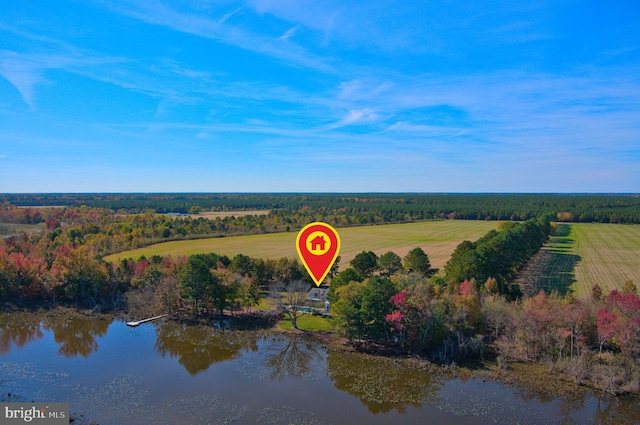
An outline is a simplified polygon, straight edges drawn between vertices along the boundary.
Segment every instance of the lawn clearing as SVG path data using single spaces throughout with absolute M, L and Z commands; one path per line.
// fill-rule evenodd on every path
M 427 253 L 433 267 L 442 268 L 457 245 L 464 240 L 476 240 L 492 229 L 496 228 L 497 222 L 452 220 L 443 220 L 414 223 L 337 228 L 341 241 L 341 269 L 347 268 L 349 263 L 359 252 L 371 250 L 379 255 L 391 250 L 403 258 L 413 248 L 420 247 Z M 167 242 L 110 255 L 104 259 L 113 262 L 126 258 L 148 257 L 155 255 L 168 255 L 177 256 L 211 252 L 232 257 L 240 253 L 256 258 L 279 258 L 283 257 L 298 258 L 295 246 L 297 232 L 239 236 Z
M 297 325 L 300 330 L 311 331 L 329 331 L 334 329 L 333 319 L 320 316 L 315 316 L 311 314 L 307 314 L 302 316 L 297 319 Z M 290 319 L 285 319 L 280 322 L 279 327 L 284 330 L 289 330 L 293 329 Z
M 274 308 L 274 304 L 273 300 L 268 297 L 268 295 L 261 295 L 260 302 L 258 305 L 252 306 L 252 310 L 253 309 L 261 311 L 266 311 L 270 310 Z

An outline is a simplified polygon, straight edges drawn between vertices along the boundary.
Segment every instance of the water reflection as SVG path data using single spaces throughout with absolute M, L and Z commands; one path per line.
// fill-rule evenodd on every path
M 46 332 L 52 332 L 55 342 L 59 344 L 58 353 L 67 357 L 74 357 L 79 356 L 86 357 L 99 348 L 96 338 L 106 335 L 111 321 L 97 318 L 82 318 L 52 317 L 35 313 L 13 313 L 0 315 L 0 354 L 10 353 L 11 347 L 21 348 L 28 344 L 36 342 L 44 336 Z
M 359 398 L 372 414 L 385 413 L 394 409 L 403 414 L 409 406 L 419 407 L 424 402 L 433 403 L 436 399 L 437 394 L 444 384 L 445 380 L 443 376 L 432 374 L 418 365 L 407 362 L 399 362 L 391 359 L 381 358 L 354 353 L 333 352 L 328 355 L 327 364 L 328 374 L 336 388 Z
M 463 379 L 447 377 L 444 373 L 432 372 L 409 360 L 402 361 L 346 352 L 329 352 L 327 360 L 327 373 L 337 389 L 358 397 L 371 413 L 376 414 L 389 412 L 394 409 L 400 413 L 405 413 L 409 407 L 419 408 L 426 403 L 436 407 L 440 410 L 460 417 L 461 421 L 452 419 L 451 423 L 463 423 L 464 415 L 471 415 L 496 423 L 520 423 L 524 424 L 545 423 L 572 424 L 580 423 L 607 424 L 640 424 L 640 396 L 621 396 L 617 397 L 584 388 L 576 388 L 569 392 L 560 392 L 557 387 L 546 382 L 531 381 L 511 386 L 492 381 L 485 382 L 474 379 L 467 381 Z
M 40 328 L 40 321 L 31 315 L 21 314 L 15 314 L 6 314 L 0 315 L 0 354 L 5 354 L 11 351 L 12 344 L 17 348 L 21 348 L 28 344 L 38 340 L 45 335 Z
M 520 386 L 516 387 L 513 396 L 517 397 L 528 403 L 532 401 L 550 405 L 556 402 L 558 406 L 558 411 L 556 421 L 560 424 L 571 424 L 580 423 L 576 419 L 576 414 L 585 411 L 592 412 L 589 422 L 598 425 L 602 424 L 613 425 L 640 424 L 640 396 L 632 395 L 612 396 L 603 392 L 584 388 L 576 388 L 568 393 L 561 394 L 555 386 L 546 384 L 539 384 L 533 380 L 527 387 Z
M 53 331 L 54 340 L 60 345 L 58 353 L 68 358 L 79 356 L 86 357 L 98 349 L 98 344 L 96 338 L 106 335 L 110 324 L 111 320 L 91 318 L 75 318 L 68 320 L 55 320 L 44 324 L 44 329 Z
M 16 314 L 6 314 L 0 315 L 0 354 L 5 354 L 10 352 L 12 345 L 17 348 L 21 348 L 26 345 L 42 338 L 44 334 L 41 329 L 40 322 L 35 316 L 31 315 L 15 313 Z
M 304 377 L 309 376 L 310 373 L 317 368 L 318 364 L 324 362 L 323 357 L 317 348 L 317 344 L 300 335 L 286 335 L 272 341 L 266 348 L 267 353 L 264 364 L 269 371 L 271 379 L 281 379 L 287 376 Z
M 162 356 L 168 355 L 178 357 L 178 361 L 192 376 L 206 370 L 214 363 L 232 360 L 238 356 L 241 350 L 258 351 L 258 337 L 256 333 L 243 331 L 239 332 L 219 331 L 209 327 L 195 326 L 172 322 L 168 322 L 156 328 L 157 337 L 155 347 Z
M 598 399 L 594 421 L 595 425 L 613 424 L 628 425 L 640 423 L 640 398 L 631 396 L 615 397 L 606 396 Z
M 321 345 L 301 334 L 280 334 L 262 331 L 223 331 L 210 327 L 200 327 L 168 322 L 156 327 L 155 348 L 159 354 L 174 356 L 192 376 L 207 370 L 212 364 L 231 360 L 244 377 L 233 383 L 241 388 L 237 396 L 199 395 L 186 399 L 181 390 L 196 383 L 185 373 L 175 385 L 164 388 L 161 401 L 149 399 L 148 374 L 164 374 L 163 370 L 140 370 L 141 376 L 120 377 L 123 345 L 119 344 L 124 332 L 111 332 L 110 321 L 101 319 L 11 313 L 0 317 L 0 395 L 12 393 L 11 400 L 50 399 L 52 395 L 65 396 L 99 417 L 108 418 L 100 423 L 128 423 L 118 414 L 141 419 L 137 423 L 169 423 L 171 415 L 191 413 L 191 423 L 224 422 L 228 417 L 241 422 L 258 415 L 261 423 L 281 423 L 288 419 L 295 422 L 320 423 L 320 419 L 304 409 L 309 407 L 287 399 L 288 407 L 274 405 L 245 414 L 246 398 L 262 399 L 266 384 L 276 394 L 295 388 L 306 391 L 327 390 L 322 381 L 328 376 L 335 388 L 322 394 L 324 400 L 341 404 L 343 399 L 357 397 L 371 414 L 392 413 L 382 418 L 382 422 L 396 420 L 395 411 L 408 414 L 402 419 L 424 418 L 425 423 L 432 419 L 434 408 L 448 418 L 447 423 L 468 424 L 470 416 L 487 423 L 635 424 L 640 423 L 640 397 L 613 397 L 601 392 L 577 389 L 570 395 L 560 395 L 543 379 L 537 387 L 533 381 L 517 381 L 508 386 L 494 381 L 452 379 L 442 374 L 430 372 L 412 361 L 399 361 L 348 352 L 327 352 Z M 98 384 L 92 381 L 79 386 L 69 386 L 64 376 L 85 374 L 83 359 L 98 348 L 98 339 L 101 346 L 110 345 L 114 353 L 113 360 L 105 365 L 107 380 Z M 31 344 L 36 352 L 51 343 L 49 331 L 59 346 L 59 354 L 75 359 L 64 363 L 65 371 L 49 370 L 34 357 L 28 365 L 21 354 L 3 356 L 15 348 Z M 360 413 L 345 411 L 345 421 L 365 423 Z M 305 378 L 293 387 L 288 377 Z M 112 328 L 121 330 L 124 324 L 116 323 Z M 262 379 L 261 385 L 254 385 L 253 379 Z M 115 405 L 122 407 L 117 412 L 111 408 Z M 149 339 L 138 343 L 153 344 Z

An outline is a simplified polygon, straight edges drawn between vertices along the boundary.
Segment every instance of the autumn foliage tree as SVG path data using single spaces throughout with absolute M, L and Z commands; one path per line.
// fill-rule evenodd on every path
M 38 257 L 25 256 L 22 252 L 14 252 L 8 253 L 4 247 L 0 246 L 0 300 L 29 300 L 40 299 L 45 296 L 47 290 L 46 286 L 47 270 L 46 265 L 42 258 Z
M 640 354 L 640 296 L 632 292 L 622 293 L 614 289 L 606 299 L 604 308 L 599 310 L 597 314 L 597 318 L 598 336 L 600 340 L 600 352 L 604 343 L 609 342 L 616 345 L 623 353 L 636 357 Z
M 77 248 L 71 248 L 67 246 L 62 246 L 56 252 L 56 259 L 52 267 L 52 276 L 54 280 L 54 292 L 57 297 L 72 301 L 79 306 L 96 307 L 105 294 L 103 290 L 109 279 L 109 274 L 106 264 L 98 260 L 86 246 L 81 246 Z
M 434 295 L 433 290 L 429 285 L 423 284 L 413 285 L 391 297 L 390 301 L 392 312 L 386 315 L 385 319 L 389 325 L 392 334 L 402 346 L 412 351 L 419 352 L 423 352 L 433 335 L 433 328 L 435 324 L 434 311 L 433 307 L 434 301 Z

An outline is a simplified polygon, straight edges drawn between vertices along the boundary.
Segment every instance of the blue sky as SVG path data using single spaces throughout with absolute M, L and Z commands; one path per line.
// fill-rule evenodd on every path
M 221 1 L 29 1 L 4 2 L 0 16 L 0 192 L 613 192 L 640 192 L 640 1 L 529 1 L 525 2 L 272 0 Z

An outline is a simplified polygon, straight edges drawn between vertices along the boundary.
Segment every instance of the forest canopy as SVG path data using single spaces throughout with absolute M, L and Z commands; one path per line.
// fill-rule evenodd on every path
M 428 194 L 403 193 L 331 194 L 276 193 L 254 194 L 209 194 L 203 193 L 103 194 L 0 194 L 0 203 L 8 203 L 21 206 L 85 206 L 135 213 L 151 211 L 159 213 L 189 213 L 192 207 L 215 211 L 258 210 L 270 210 L 288 214 L 310 212 L 335 216 L 338 225 L 386 222 L 397 222 L 438 218 L 509 220 L 525 220 L 551 214 L 561 221 L 640 224 L 640 196 L 636 194 L 455 194 L 438 193 Z

